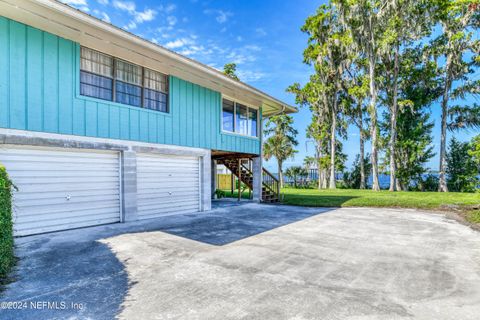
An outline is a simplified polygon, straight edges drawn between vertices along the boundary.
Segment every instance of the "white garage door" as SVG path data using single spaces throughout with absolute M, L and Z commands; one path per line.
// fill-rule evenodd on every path
M 200 182 L 199 157 L 174 156 L 153 154 L 137 154 L 137 207 L 139 219 L 145 219 L 158 217 L 171 214 L 196 212 L 200 210 Z
M 0 146 L 0 163 L 4 164 L 13 182 L 18 189 L 14 194 L 14 227 L 15 235 L 26 235 L 116 222 L 120 221 L 120 203 L 119 154 L 114 152 L 99 152 L 71 149 L 31 148 Z

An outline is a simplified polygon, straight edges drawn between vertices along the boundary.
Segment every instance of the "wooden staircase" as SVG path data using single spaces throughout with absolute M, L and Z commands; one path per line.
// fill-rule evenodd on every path
M 235 176 L 251 190 L 253 190 L 253 174 L 249 167 L 243 162 L 246 160 L 232 159 L 219 159 L 218 163 L 225 165 Z M 276 178 L 269 172 L 264 168 L 262 168 L 262 202 L 274 203 L 279 201 L 280 188 L 278 179 Z M 252 159 L 248 159 L 249 164 Z

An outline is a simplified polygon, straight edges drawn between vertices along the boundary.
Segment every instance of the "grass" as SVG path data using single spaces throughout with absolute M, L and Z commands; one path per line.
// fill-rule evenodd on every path
M 480 224 L 480 210 L 470 210 L 468 211 L 467 211 L 465 216 L 468 221 L 475 224 Z
M 413 208 L 434 210 L 435 209 L 444 209 L 453 206 L 459 208 L 477 205 L 480 204 L 480 193 L 459 193 L 451 192 L 447 193 L 429 192 L 394 192 L 384 191 L 374 192 L 370 190 L 342 189 L 329 190 L 285 188 L 281 190 L 284 195 L 284 199 L 283 203 L 291 205 L 322 207 L 392 207 Z M 475 219 L 480 219 L 480 213 L 474 214 Z

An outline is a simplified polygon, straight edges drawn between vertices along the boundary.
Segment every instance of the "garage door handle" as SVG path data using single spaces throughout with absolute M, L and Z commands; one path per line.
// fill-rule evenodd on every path
M 69 195 L 68 196 L 67 194 L 66 199 L 68 202 L 71 198 L 71 196 Z
M 172 195 L 172 192 L 168 192 L 169 195 Z

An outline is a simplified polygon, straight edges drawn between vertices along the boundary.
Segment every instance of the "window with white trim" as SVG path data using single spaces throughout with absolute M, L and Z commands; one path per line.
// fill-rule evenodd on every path
M 85 47 L 81 47 L 80 80 L 80 94 L 86 96 L 112 101 L 133 106 L 140 107 L 163 112 L 169 112 L 168 105 L 168 76 L 159 72 L 134 64 L 121 60 Z
M 228 132 L 236 133 L 241 135 L 245 135 L 249 136 L 258 137 L 258 110 L 236 102 L 227 99 L 223 99 L 222 104 L 222 130 Z

